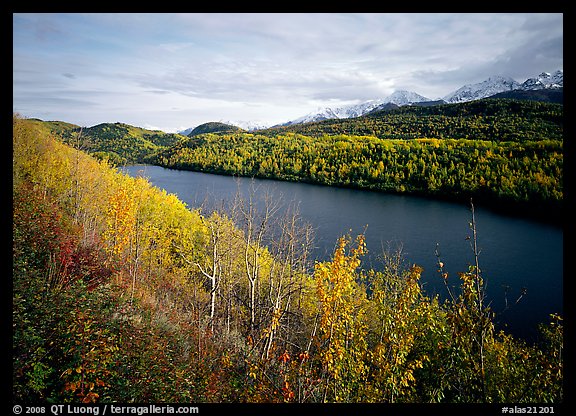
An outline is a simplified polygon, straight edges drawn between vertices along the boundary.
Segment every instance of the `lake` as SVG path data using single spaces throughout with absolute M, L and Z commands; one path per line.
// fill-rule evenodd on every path
M 388 247 L 393 250 L 401 245 L 407 264 L 416 264 L 424 268 L 421 281 L 427 294 L 446 297 L 446 290 L 437 270 L 436 246 L 438 245 L 442 261 L 453 285 L 459 285 L 458 272 L 467 271 L 469 265 L 474 263 L 474 256 L 467 236 L 471 236 L 470 226 L 471 212 L 468 205 L 420 197 L 270 180 L 243 178 L 169 169 L 146 165 L 135 165 L 122 168 L 130 176 L 145 176 L 154 185 L 176 195 L 190 207 L 217 207 L 230 202 L 239 191 L 245 195 L 253 185 L 257 187 L 259 195 L 268 192 L 281 199 L 285 205 L 297 204 L 301 217 L 315 228 L 315 245 L 313 253 L 318 260 L 329 260 L 338 237 L 348 233 L 353 237 L 364 232 L 369 253 L 363 260 L 363 268 L 379 268 L 379 254 Z M 546 224 L 524 218 L 516 218 L 476 206 L 475 211 L 480 268 L 487 286 L 487 297 L 497 315 L 497 325 L 513 335 L 533 340 L 537 335 L 537 324 L 548 321 L 548 314 L 563 312 L 563 232 L 560 226 Z M 504 311 L 507 297 L 508 305 L 513 305 L 524 287 L 527 292 L 518 303 Z

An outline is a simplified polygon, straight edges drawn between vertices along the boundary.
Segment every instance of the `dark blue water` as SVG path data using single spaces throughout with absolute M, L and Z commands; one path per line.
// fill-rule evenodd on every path
M 424 268 L 421 280 L 428 295 L 446 296 L 446 290 L 437 270 L 435 251 L 438 244 L 442 261 L 453 285 L 459 285 L 457 273 L 467 271 L 469 265 L 474 263 L 473 252 L 466 237 L 470 235 L 471 210 L 467 205 L 412 196 L 387 194 L 306 184 L 232 177 L 138 165 L 122 168 L 131 176 L 144 176 L 154 185 L 176 195 L 191 208 L 203 205 L 206 210 L 228 204 L 239 191 L 246 196 L 251 187 L 256 187 L 260 196 L 267 192 L 286 204 L 297 204 L 301 217 L 315 228 L 315 255 L 318 260 L 328 260 L 338 238 L 349 232 L 353 237 L 365 231 L 368 254 L 364 260 L 364 268 L 379 268 L 379 255 L 388 248 L 394 250 L 401 246 L 407 264 L 416 264 Z M 560 227 L 498 214 L 478 206 L 475 208 L 480 268 L 487 286 L 487 295 L 500 327 L 517 336 L 532 340 L 536 339 L 538 323 L 547 322 L 549 314 L 563 312 L 563 233 Z M 519 303 L 513 306 L 524 287 L 527 291 Z M 507 298 L 510 308 L 501 313 L 505 308 Z

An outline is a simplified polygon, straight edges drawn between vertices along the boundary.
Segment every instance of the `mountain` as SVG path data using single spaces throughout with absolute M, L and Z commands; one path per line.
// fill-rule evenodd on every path
M 235 127 L 250 132 L 263 129 L 270 127 L 259 122 L 247 121 L 226 121 L 224 122 L 210 122 L 194 127 L 190 127 L 177 133 L 185 136 L 189 136 L 195 129 L 199 128 L 202 133 L 211 132 L 213 133 L 220 132 L 224 132 L 235 131 Z M 195 132 L 194 135 L 201 133 Z M 201 131 L 205 129 L 207 131 Z
M 370 100 L 361 103 L 335 108 L 320 108 L 316 111 L 299 118 L 280 125 L 278 126 L 290 126 L 290 125 L 321 121 L 329 119 L 343 119 L 361 116 L 373 111 L 380 109 L 389 104 L 400 106 L 410 105 L 417 103 L 430 101 L 430 99 L 414 92 L 403 90 L 398 90 L 393 93 L 384 99 Z
M 443 99 L 449 103 L 453 103 L 464 102 L 484 98 L 496 96 L 496 98 L 512 98 L 541 100 L 553 102 L 562 102 L 562 94 L 552 93 L 551 94 L 543 93 L 527 94 L 519 91 L 536 91 L 548 89 L 559 89 L 563 88 L 563 70 L 558 70 L 551 74 L 544 71 L 536 77 L 526 79 L 522 84 L 509 77 L 497 76 L 493 76 L 482 82 L 475 84 L 468 84 L 447 95 Z
M 388 104 L 388 108 L 371 112 L 361 117 L 325 120 L 317 122 L 270 128 L 257 133 L 273 138 L 288 132 L 311 137 L 333 136 L 341 134 L 356 136 L 371 136 L 383 139 L 402 139 L 407 140 L 420 138 L 461 139 L 507 142 L 511 141 L 516 142 L 548 140 L 563 141 L 563 109 L 561 104 L 536 100 L 518 100 L 486 98 L 467 102 L 427 106 L 417 105 L 410 105 L 399 107 L 394 104 Z M 522 93 L 534 93 L 537 91 L 525 91 Z M 548 92 L 559 92 L 554 88 Z
M 119 165 L 127 163 L 143 162 L 147 156 L 156 152 L 163 148 L 172 146 L 179 141 L 186 138 L 180 134 L 168 133 L 157 130 L 150 130 L 122 123 L 103 123 L 90 127 L 82 127 L 72 124 L 59 121 L 43 121 L 39 119 L 31 119 L 30 122 L 35 124 L 39 128 L 55 135 L 63 142 L 87 152 L 100 159 L 106 159 L 112 163 Z
M 524 90 L 535 90 L 555 88 L 563 88 L 563 70 L 558 70 L 552 74 L 545 72 L 543 72 L 534 78 L 529 78 L 525 81 L 521 85 L 519 89 Z
M 178 131 L 178 134 L 182 135 L 187 136 L 194 130 L 194 127 L 190 127 L 186 129 L 181 131 Z
M 400 108 L 400 106 L 396 104 L 389 102 L 384 104 L 383 104 L 368 112 L 364 115 L 374 114 L 373 113 L 385 111 L 390 111 L 395 110 Z
M 447 102 L 441 99 L 437 100 L 429 101 L 424 101 L 411 104 L 413 106 L 427 107 L 431 106 L 435 106 L 445 104 L 447 104 Z
M 138 147 L 144 152 L 155 147 L 160 147 L 171 146 L 183 138 L 180 134 L 166 133 L 159 130 L 151 130 L 122 123 L 117 122 L 115 123 L 102 123 L 91 127 L 83 128 L 82 133 L 82 137 L 88 141 L 90 147 L 98 151 L 113 151 L 123 156 L 129 156 L 131 152 L 126 152 L 121 145 L 132 145 Z
M 415 103 L 430 101 L 430 99 L 414 92 L 407 91 L 403 90 L 399 90 L 394 92 L 383 100 L 386 103 L 391 103 L 395 104 L 399 106 L 411 105 Z
M 262 124 L 261 122 L 257 121 L 228 121 L 224 123 L 234 126 L 238 127 L 243 130 L 245 130 L 249 132 L 251 132 L 267 128 L 270 126 L 268 125 Z
M 280 125 L 285 126 L 332 119 L 339 119 L 356 117 L 384 109 L 389 109 L 386 104 L 391 103 L 400 107 L 410 105 L 428 106 L 449 103 L 460 103 L 489 97 L 499 93 L 523 89 L 530 89 L 551 88 L 563 85 L 563 71 L 559 70 L 552 74 L 544 72 L 535 78 L 529 78 L 522 84 L 509 77 L 499 76 L 492 76 L 479 83 L 465 85 L 438 100 L 432 100 L 414 92 L 402 90 L 396 91 L 386 98 L 367 101 L 359 104 L 337 108 L 325 108 Z
M 193 129 L 188 133 L 188 137 L 192 137 L 200 134 L 207 133 L 222 133 L 239 132 L 243 130 L 239 127 L 233 125 L 220 122 L 208 122 L 198 126 Z
M 523 90 L 525 89 L 520 89 L 502 92 L 489 97 L 487 98 L 501 98 L 521 100 L 527 100 L 545 102 L 563 104 L 563 87 L 551 87 L 549 88 L 533 89 Z
M 470 101 L 485 98 L 501 92 L 514 90 L 520 88 L 521 84 L 509 77 L 497 76 L 493 76 L 482 82 L 474 84 L 467 84 L 442 98 L 448 103 L 457 103 Z
M 290 126 L 290 125 L 321 121 L 329 119 L 337 119 L 354 117 L 354 116 L 362 114 L 362 109 L 358 106 L 366 106 L 368 112 L 369 111 L 380 104 L 378 102 L 372 105 L 372 101 L 366 102 L 359 105 L 354 105 L 336 108 L 335 109 L 329 108 L 319 108 L 315 111 L 299 118 L 282 124 L 279 126 Z
M 319 108 L 315 111 L 293 120 L 270 127 L 262 126 L 246 127 L 244 123 L 237 122 L 232 124 L 241 127 L 245 130 L 252 131 L 278 127 L 289 126 L 335 119 L 344 119 L 356 117 L 383 110 L 389 110 L 394 108 L 393 106 L 401 107 L 406 106 L 432 106 L 450 103 L 461 103 L 491 97 L 500 94 L 496 98 L 508 98 L 528 99 L 558 103 L 563 103 L 563 93 L 539 93 L 531 94 L 523 93 L 519 91 L 539 91 L 545 89 L 563 89 L 563 70 L 558 70 L 551 74 L 544 72 L 533 78 L 529 78 L 521 84 L 512 78 L 498 75 L 492 76 L 484 81 L 473 84 L 467 84 L 450 93 L 441 99 L 432 100 L 414 92 L 403 90 L 396 91 L 392 94 L 382 99 L 373 99 L 356 104 L 333 108 L 331 107 Z

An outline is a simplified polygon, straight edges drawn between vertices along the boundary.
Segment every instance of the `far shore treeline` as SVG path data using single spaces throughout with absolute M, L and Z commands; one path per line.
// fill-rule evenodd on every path
M 114 166 L 129 163 L 151 163 L 173 168 L 319 183 L 327 185 L 458 198 L 508 206 L 520 211 L 532 206 L 558 218 L 563 208 L 563 107 L 559 104 L 489 98 L 472 103 L 421 108 L 403 108 L 359 118 L 256 131 L 203 132 L 189 137 L 114 123 L 82 128 L 62 121 L 42 121 L 13 115 L 13 374 L 12 397 L 15 402 L 121 402 L 204 403 L 208 402 L 389 403 L 561 403 L 563 399 L 563 320 L 557 313 L 539 327 L 540 336 L 532 343 L 495 329 L 495 314 L 485 300 L 485 277 L 478 261 L 457 275 L 448 275 L 439 257 L 438 274 L 446 284 L 446 300 L 429 296 L 420 282 L 421 268 L 393 252 L 383 258 L 381 271 L 368 268 L 362 261 L 368 248 L 363 235 L 345 235 L 336 241 L 331 260 L 320 262 L 310 256 L 314 235 L 294 211 L 279 209 L 271 199 L 259 210 L 250 198 L 237 198 L 228 211 L 191 207 L 142 178 L 130 178 Z M 476 260 L 476 224 L 472 205 L 469 240 Z
M 538 101 L 503 99 L 484 99 L 460 104 L 447 104 L 427 107 L 409 106 L 386 110 L 351 119 L 332 120 L 259 130 L 252 133 L 220 123 L 207 123 L 194 129 L 190 137 L 142 129 L 120 123 L 108 123 L 86 128 L 60 122 L 42 122 L 48 130 L 62 137 L 65 142 L 118 165 L 129 163 L 149 163 L 171 168 L 223 174 L 296 181 L 390 192 L 407 193 L 466 201 L 472 196 L 478 203 L 522 215 L 531 215 L 550 222 L 560 222 L 563 216 L 563 105 Z

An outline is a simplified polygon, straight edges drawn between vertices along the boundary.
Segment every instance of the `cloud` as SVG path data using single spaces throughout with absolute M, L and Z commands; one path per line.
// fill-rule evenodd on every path
M 530 39 L 518 47 L 496 57 L 493 63 L 490 64 L 490 69 L 524 80 L 525 78 L 536 75 L 542 71 L 546 71 L 550 72 L 563 67 L 563 37 L 555 37 L 556 38 Z
M 118 114 L 153 125 L 164 125 L 160 118 L 185 126 L 190 119 L 209 121 L 216 119 L 265 119 L 281 121 L 305 114 L 323 105 L 336 105 L 383 97 L 398 89 L 411 90 L 431 98 L 441 97 L 466 83 L 479 82 L 491 75 L 505 75 L 518 79 L 563 67 L 563 27 L 561 14 L 489 13 L 475 14 L 451 13 L 306 13 L 277 14 L 255 13 L 161 14 L 72 14 L 14 14 L 14 42 L 13 65 L 14 107 L 43 111 L 43 105 L 55 110 L 59 106 L 64 119 L 72 110 L 65 105 L 75 105 L 74 114 L 80 114 L 84 105 L 87 119 L 92 116 L 116 118 Z

